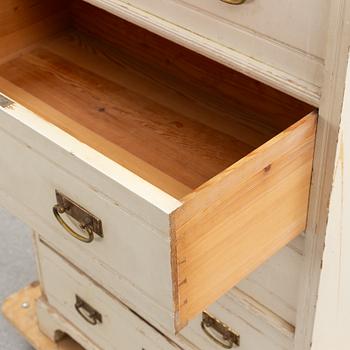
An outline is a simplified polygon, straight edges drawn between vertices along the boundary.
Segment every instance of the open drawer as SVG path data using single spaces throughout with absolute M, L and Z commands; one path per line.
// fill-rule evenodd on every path
M 0 85 L 2 95 L 0 99 L 1 157 L 0 190 L 28 209 L 28 215 L 22 209 L 18 215 L 29 217 L 35 213 L 42 218 L 51 217 L 48 226 L 56 225 L 57 237 L 62 237 L 63 231 L 50 213 L 55 201 L 55 189 L 59 189 L 81 205 L 100 211 L 106 198 L 114 205 L 112 212 L 99 213 L 100 220 L 111 223 L 103 228 L 104 238 L 98 237 L 88 244 L 72 240 L 63 244 L 79 244 L 79 255 L 88 250 L 92 261 L 87 271 L 100 279 L 102 268 L 122 269 L 125 279 L 138 257 L 127 252 L 131 245 L 147 256 L 154 247 L 157 235 L 165 238 L 167 254 L 161 254 L 155 266 L 169 275 L 153 273 L 154 279 L 133 282 L 136 289 L 141 290 L 166 284 L 171 293 L 167 296 L 168 313 L 173 328 L 178 331 L 203 310 L 304 230 L 306 222 L 316 123 L 316 114 L 311 107 L 265 85 L 80 1 L 48 2 L 43 0 L 13 11 L 7 8 L 0 10 L 0 21 L 8 21 L 7 32 L 0 32 Z M 121 207 L 128 215 L 139 219 L 141 230 L 153 232 L 148 241 L 133 236 L 134 223 L 123 227 L 130 241 L 124 252 L 124 266 L 114 266 L 112 261 L 107 262 L 103 252 L 119 249 L 113 224 L 118 225 L 118 218 L 112 214 Z M 88 187 L 83 192 L 72 189 L 73 175 Z M 133 301 L 137 310 L 146 311 L 140 300 Z M 62 167 L 67 175 L 65 179 L 57 175 Z M 22 143 L 23 147 L 17 146 L 5 134 Z M 152 317 L 168 329 L 154 312 Z M 6 47 L 9 36 L 16 42 Z M 46 234 L 43 226 L 32 227 Z M 128 293 L 119 296 L 128 303 Z M 68 247 L 63 254 L 73 257 Z M 143 275 L 142 266 L 136 273 Z M 17 1 L 9 1 L 9 8 Z

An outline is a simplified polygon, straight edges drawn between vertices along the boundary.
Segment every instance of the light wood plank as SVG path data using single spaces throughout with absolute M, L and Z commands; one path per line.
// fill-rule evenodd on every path
M 305 229 L 315 133 L 315 114 L 311 114 L 300 121 L 213 179 L 185 198 L 183 205 L 172 214 L 172 235 L 173 279 L 176 301 L 178 329 L 182 328 L 191 318 L 248 274 L 279 249 Z
M 41 296 L 41 291 L 38 282 L 36 282 L 12 295 L 5 300 L 2 306 L 2 311 L 7 320 L 12 323 L 24 338 L 37 350 L 84 350 L 83 348 L 70 338 L 66 337 L 56 343 L 41 332 L 38 326 L 36 307 L 37 301 Z M 27 308 L 21 308 L 22 303 L 26 303 L 30 306 Z
M 249 128 L 254 129 L 267 136 L 271 136 L 268 131 L 280 131 L 286 128 L 298 120 L 298 116 L 303 116 L 310 112 L 310 107 L 306 104 L 273 88 L 206 57 L 153 33 L 109 13 L 80 1 L 74 0 L 72 9 L 74 25 L 78 30 L 103 42 L 107 42 L 117 49 L 119 59 L 121 58 L 130 65 L 149 77 L 160 77 L 163 83 L 173 87 L 178 87 L 179 92 L 188 95 L 200 103 L 212 106 L 213 109 L 224 112 L 244 125 L 248 124 Z M 96 23 L 93 19 L 97 17 L 102 19 Z
M 48 44 L 39 46 L 1 65 L 2 88 L 4 92 L 51 122 L 176 198 L 180 199 L 205 182 L 219 173 L 310 111 L 309 106 L 269 87 L 158 36 L 80 1 L 73 1 L 72 20 L 77 28 L 94 36 L 97 40 L 74 36 L 50 40 Z M 101 69 L 101 56 L 108 65 Z M 136 77 L 135 70 L 143 74 L 143 78 Z M 98 16 L 100 21 L 90 21 Z
M 107 146 L 103 143 L 97 148 L 102 152 L 108 148 L 109 143 L 113 143 L 149 164 L 160 172 L 149 172 L 149 167 L 135 169 L 132 156 L 130 160 L 124 159 L 124 165 L 131 170 L 139 170 L 138 175 L 159 186 L 163 185 L 157 179 L 161 171 L 175 179 L 175 183 L 161 189 L 175 196 L 183 193 L 186 185 L 190 191 L 215 175 L 249 152 L 252 148 L 246 144 L 220 132 L 160 105 L 150 100 L 145 96 L 140 95 L 82 69 L 77 65 L 64 60 L 44 50 L 38 49 L 0 66 L 1 76 L 67 116 L 66 121 L 73 120 L 73 124 L 66 123 L 63 129 L 75 135 L 86 144 L 93 143 L 81 129 L 74 126 L 76 122 L 107 140 Z M 24 104 L 45 117 L 42 110 L 32 104 L 34 99 L 24 99 L 19 97 Z M 10 90 L 4 83 L 3 91 L 9 95 Z M 177 191 L 177 182 L 185 185 Z M 62 124 L 59 118 L 57 123 Z M 53 119 L 52 115 L 47 118 Z
M 76 121 L 71 119 L 61 112 L 12 83 L 4 79 L 0 75 L 0 82 L 2 89 L 10 96 L 15 96 L 16 101 L 24 105 L 31 104 L 31 110 L 39 115 L 45 115 L 45 120 L 65 131 L 74 137 L 87 144 L 91 147 L 105 155 L 110 159 L 127 168 L 137 174 L 143 174 L 146 181 L 148 179 L 160 188 L 167 188 L 175 198 L 180 198 L 191 191 L 189 187 L 185 185 L 139 158 L 129 152 L 116 144 L 106 139 L 100 134 Z

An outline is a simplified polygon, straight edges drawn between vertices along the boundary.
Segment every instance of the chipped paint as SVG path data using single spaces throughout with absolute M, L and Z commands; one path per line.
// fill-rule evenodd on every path
M 3 108 L 7 108 L 14 104 L 14 101 L 11 100 L 4 96 L 5 95 L 0 94 L 0 106 Z

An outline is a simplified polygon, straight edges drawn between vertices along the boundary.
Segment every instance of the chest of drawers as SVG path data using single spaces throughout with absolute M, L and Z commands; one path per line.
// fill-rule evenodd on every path
M 300 12 L 300 3 L 248 1 L 238 7 L 224 2 L 102 1 L 17 1 L 6 2 L 0 14 L 3 25 L 0 34 L 0 133 L 1 201 L 35 230 L 40 274 L 46 301 L 102 348 L 109 349 L 126 340 L 111 331 L 117 323 L 135 316 L 139 323 L 147 322 L 146 334 L 156 328 L 165 338 L 162 348 L 207 348 L 217 342 L 231 347 L 235 344 L 249 350 L 255 341 L 267 349 L 293 349 L 295 328 L 300 317 L 293 294 L 313 270 L 302 261 L 309 258 L 309 242 L 322 242 L 322 238 L 305 241 L 304 235 L 292 241 L 306 229 L 320 94 L 326 52 L 322 44 L 327 32 L 328 3 L 308 2 L 307 13 L 319 9 L 312 17 Z M 100 308 L 97 327 L 86 328 L 73 301 L 81 294 L 88 317 Z M 225 325 L 235 328 L 234 322 L 242 339 L 221 337 Z M 223 328 L 212 321 L 202 321 L 206 309 L 225 323 Z M 248 70 L 236 60 L 238 54 L 245 58 L 246 67 L 255 60 Z M 137 340 L 131 348 L 139 349 L 145 339 Z M 280 280 L 285 273 L 290 274 L 289 283 Z M 291 22 L 300 28 L 295 36 Z M 274 30 L 283 23 L 287 26 L 281 31 Z M 277 15 L 265 21 L 268 13 Z

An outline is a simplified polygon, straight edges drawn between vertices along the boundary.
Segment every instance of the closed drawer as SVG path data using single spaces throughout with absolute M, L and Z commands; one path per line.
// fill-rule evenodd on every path
M 201 350 L 218 350 L 222 349 L 224 345 L 243 350 L 251 350 L 255 349 L 270 350 L 281 350 L 294 349 L 294 327 L 241 291 L 235 288 L 209 307 L 205 312 L 194 319 L 185 329 L 181 331 L 179 336 L 181 336 Z M 224 330 L 229 329 L 230 336 L 228 341 L 224 336 L 225 332 L 221 329 L 216 327 L 218 323 L 224 325 Z M 212 323 L 205 323 L 208 318 Z
M 42 285 L 49 304 L 55 308 L 58 312 L 73 324 L 76 328 L 90 339 L 92 343 L 105 350 L 119 349 L 142 350 L 140 349 L 159 350 L 171 349 L 176 350 L 181 349 L 162 335 L 116 299 L 99 287 L 92 281 L 47 247 L 40 244 L 38 248 L 42 277 Z
M 247 38 L 249 32 L 256 36 L 257 40 L 263 36 L 277 41 L 309 53 L 317 57 L 324 57 L 324 39 L 326 35 L 328 3 L 324 0 L 320 1 L 315 0 L 307 1 L 297 0 L 292 3 L 285 0 L 272 0 L 268 1 L 260 0 L 247 1 L 237 6 L 226 1 L 197 0 L 171 1 L 165 2 L 158 0 L 145 1 L 137 0 L 130 0 L 129 3 L 152 14 L 159 16 L 173 23 L 186 28 L 235 49 L 240 49 L 237 39 L 239 31 L 244 32 Z M 91 0 L 90 2 L 99 6 L 103 6 L 104 0 Z
M 123 39 L 123 32 L 140 30 L 107 14 L 103 14 L 104 28 L 84 28 L 81 17 L 78 26 L 41 42 L 17 55 L 13 54 L 0 65 L 0 80 L 2 92 L 8 96 L 1 98 L 1 148 L 9 151 L 0 153 L 0 186 L 4 205 L 14 202 L 17 213 L 67 257 L 138 312 L 168 330 L 178 330 L 303 231 L 306 221 L 315 132 L 316 116 L 311 107 L 277 91 L 143 30 L 132 43 Z M 52 212 L 57 203 L 56 190 L 102 221 L 103 238 L 99 236 L 95 225 L 91 231 L 85 217 L 72 215 L 71 205 L 59 210 L 57 222 Z M 89 244 L 77 240 L 77 235 L 87 235 L 86 224 L 90 234 Z M 183 65 L 175 60 L 188 55 L 192 59 Z
M 129 349 L 181 349 L 173 343 L 177 342 L 185 349 L 201 349 L 205 350 L 222 349 L 222 344 L 245 350 L 254 349 L 258 343 L 260 349 L 272 350 L 293 349 L 294 328 L 238 290 L 233 290 L 215 303 L 204 313 L 191 321 L 188 327 L 170 340 L 161 336 L 155 329 L 144 322 L 132 311 L 118 301 L 70 263 L 51 249 L 38 235 L 37 250 L 41 275 L 41 285 L 50 305 L 71 322 L 97 345 L 104 349 L 118 349 L 123 346 Z M 102 322 L 92 325 L 82 317 L 76 309 L 77 299 L 94 308 L 101 316 Z M 204 332 L 202 324 L 204 314 L 209 315 L 229 328 L 233 339 L 229 341 L 225 340 L 221 333 L 217 332 L 215 328 L 206 326 Z M 84 306 L 80 311 L 84 313 Z

